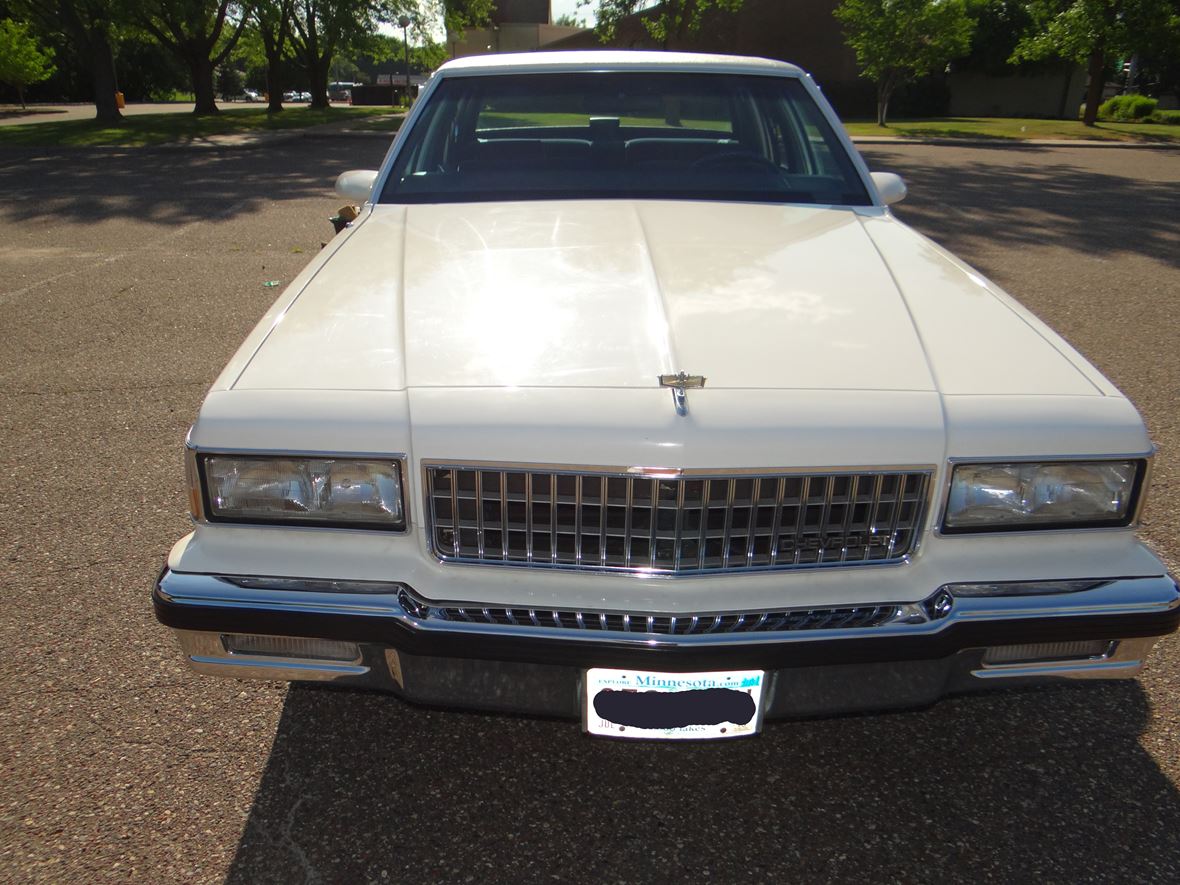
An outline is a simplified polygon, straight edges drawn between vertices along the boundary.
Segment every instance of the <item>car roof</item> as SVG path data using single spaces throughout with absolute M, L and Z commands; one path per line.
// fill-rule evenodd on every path
M 797 66 L 781 61 L 755 57 L 683 52 L 607 50 L 585 50 L 581 51 L 547 51 L 471 56 L 449 61 L 438 69 L 437 75 L 446 77 L 563 71 L 635 70 L 644 71 L 754 74 L 793 77 L 805 76 L 805 72 Z

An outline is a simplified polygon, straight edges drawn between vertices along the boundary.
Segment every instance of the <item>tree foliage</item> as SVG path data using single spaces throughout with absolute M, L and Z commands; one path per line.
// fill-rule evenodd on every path
M 619 23 L 627 16 L 643 12 L 642 22 L 649 35 L 666 49 L 672 39 L 680 39 L 698 32 L 702 25 L 704 15 L 711 10 L 730 13 L 739 11 L 746 0 L 597 0 L 597 31 L 602 42 L 608 42 L 615 37 Z
M 1030 29 L 1032 20 L 1026 0 L 966 0 L 967 11 L 976 24 L 972 35 L 970 53 L 964 57 L 955 60 L 955 70 L 973 70 L 996 76 L 1003 76 L 1013 73 L 1011 57 L 1017 45 Z
M 833 14 L 843 25 L 847 44 L 855 51 L 862 76 L 875 82 L 877 86 L 878 125 L 886 126 L 889 100 L 897 87 L 906 82 L 944 67 L 947 62 L 968 52 L 975 21 L 968 15 L 963 0 L 844 0 Z
M 424 15 L 432 15 L 441 20 L 446 32 L 453 39 L 458 38 L 466 29 L 480 27 L 489 22 L 491 14 L 496 8 L 496 0 L 426 0 L 423 11 Z
M 129 0 L 11 0 L 8 4 L 10 12 L 28 22 L 33 23 L 42 34 L 63 34 L 74 55 L 88 71 L 96 109 L 96 119 L 106 123 L 114 123 L 122 118 L 116 103 L 116 79 L 114 65 L 114 45 L 116 32 L 129 23 Z
M 189 68 L 195 99 L 194 114 L 217 114 L 214 86 L 214 70 L 225 61 L 240 38 L 252 8 L 252 0 L 129 0 L 133 5 L 134 20 L 180 59 Z
M 423 30 L 423 8 L 412 0 L 295 0 L 292 18 L 292 42 L 308 74 L 313 108 L 328 108 L 327 84 L 331 63 L 338 53 L 379 55 L 386 48 L 377 31 L 380 23 L 395 23 L 402 14 L 408 16 L 417 31 Z
M 1176 0 L 1033 0 L 1027 6 L 1034 23 L 1032 31 L 1018 43 L 1012 57 L 1014 61 L 1035 60 L 1051 57 L 1061 57 L 1087 66 L 1089 79 L 1083 123 L 1094 126 L 1107 74 L 1115 57 L 1159 50 L 1162 42 L 1168 39 L 1171 19 L 1176 15 Z
M 5 19 L 0 21 L 0 81 L 16 87 L 21 105 L 25 108 L 24 87 L 47 79 L 55 70 L 50 53 L 44 50 L 30 33 L 30 26 L 26 23 Z
M 216 72 L 216 87 L 217 93 L 223 101 L 230 101 L 242 94 L 245 87 L 244 77 L 241 71 L 232 65 L 227 63 L 220 66 Z

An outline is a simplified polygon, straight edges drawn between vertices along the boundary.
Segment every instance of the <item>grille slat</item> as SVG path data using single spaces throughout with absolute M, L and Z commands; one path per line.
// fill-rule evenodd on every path
M 457 607 L 431 608 L 423 604 L 429 618 L 523 628 L 560 628 L 586 632 L 609 632 L 645 635 L 693 635 L 782 632 L 866 628 L 881 626 L 895 619 L 899 611 L 898 606 L 889 604 L 852 608 L 810 609 L 699 615 L 663 615 L 575 610 L 536 611 L 505 608 Z
M 484 506 L 483 508 L 484 495 L 483 484 L 483 471 L 475 471 L 475 505 L 477 524 L 476 523 L 478 554 L 480 559 L 485 558 Z
M 915 547 L 928 501 L 930 470 L 908 470 L 656 478 L 613 473 L 483 466 L 426 466 L 426 501 L 431 545 L 438 558 L 451 561 L 677 575 L 887 563 L 905 558 Z

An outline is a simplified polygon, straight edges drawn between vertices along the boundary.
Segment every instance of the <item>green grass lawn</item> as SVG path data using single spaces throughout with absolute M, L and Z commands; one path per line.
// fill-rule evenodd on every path
M 886 128 L 879 127 L 874 121 L 853 120 L 845 123 L 850 136 L 882 136 L 928 138 L 1050 139 L 1078 139 L 1124 141 L 1146 141 L 1166 143 L 1180 143 L 1180 126 L 1148 123 L 1099 123 L 1094 127 L 1086 127 L 1079 121 L 1014 118 L 943 118 L 890 121 Z
M 197 141 L 210 136 L 303 128 L 329 123 L 347 124 L 349 128 L 394 132 L 401 126 L 402 117 L 390 118 L 390 107 L 348 107 L 314 110 L 304 107 L 288 107 L 280 114 L 269 116 L 263 107 L 223 108 L 217 116 L 199 117 L 184 113 L 141 114 L 127 117 L 116 126 L 103 126 L 92 120 L 49 121 L 0 127 L 0 145 L 43 146 L 143 146 Z M 1150 123 L 1103 123 L 1087 128 L 1077 121 L 1014 118 L 941 118 L 937 119 L 898 119 L 883 128 L 868 120 L 851 120 L 845 124 L 851 136 L 874 136 L 928 138 L 980 138 L 1002 140 L 1037 139 L 1078 139 L 1180 143 L 1180 126 Z M 485 126 L 587 125 L 586 115 L 485 113 L 480 122 Z M 663 119 L 625 118 L 622 125 L 663 126 Z M 681 125 L 693 128 L 718 128 L 716 121 L 684 120 Z
M 401 120 L 381 121 L 372 118 L 390 115 L 392 109 L 385 107 L 349 107 L 318 110 L 301 107 L 290 107 L 275 115 L 268 115 L 264 108 L 223 108 L 218 115 L 199 117 L 184 113 L 146 114 L 127 116 L 116 126 L 99 125 L 95 120 L 74 120 L 25 124 L 0 127 L 0 145 L 45 146 L 140 146 L 190 142 L 214 135 L 236 134 L 310 127 L 328 123 L 348 123 L 356 128 L 365 128 L 367 123 L 387 123 L 394 131 Z

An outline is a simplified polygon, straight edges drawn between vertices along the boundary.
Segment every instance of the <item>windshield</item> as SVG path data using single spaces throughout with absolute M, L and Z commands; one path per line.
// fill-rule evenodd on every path
M 627 72 L 521 74 L 446 78 L 438 85 L 401 149 L 380 198 L 384 203 L 413 203 L 600 198 L 677 199 L 863 205 L 871 201 L 847 153 L 804 86 L 795 78 L 735 75 Z

